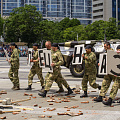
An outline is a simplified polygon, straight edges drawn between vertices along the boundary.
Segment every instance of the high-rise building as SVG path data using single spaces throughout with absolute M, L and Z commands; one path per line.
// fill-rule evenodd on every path
M 90 24 L 92 21 L 92 0 L 0 0 L 3 1 L 2 17 L 3 16 L 9 16 L 12 11 L 13 8 L 24 6 L 26 4 L 30 4 L 36 6 L 37 10 L 41 11 L 41 12 L 43 16 L 43 18 L 51 20 L 57 20 L 59 21 L 66 17 L 72 18 L 76 18 L 83 24 Z
M 97 20 L 102 20 L 106 21 L 110 20 L 108 19 L 112 17 L 116 18 L 117 21 L 120 20 L 120 0 L 92 0 L 92 4 L 93 6 L 92 11 L 93 9 L 92 15 L 93 21 L 92 22 L 96 21 Z

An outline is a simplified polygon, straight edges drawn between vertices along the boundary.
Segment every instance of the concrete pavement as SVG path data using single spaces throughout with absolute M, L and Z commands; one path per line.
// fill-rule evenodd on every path
M 41 119 L 48 120 L 62 120 L 111 120 L 120 120 L 120 104 L 118 103 L 113 103 L 113 107 L 109 107 L 105 106 L 101 103 L 96 103 L 92 101 L 92 97 L 98 96 L 99 92 L 97 89 L 95 89 L 91 88 L 88 84 L 89 97 L 87 98 L 80 98 L 80 96 L 83 92 L 81 89 L 80 94 L 72 94 L 70 98 L 69 98 L 63 95 L 68 91 L 64 87 L 65 91 L 66 92 L 59 94 L 54 92 L 58 90 L 57 84 L 54 82 L 52 87 L 48 93 L 49 96 L 56 95 L 54 98 L 56 102 L 48 102 L 46 101 L 50 99 L 50 97 L 42 98 L 38 95 L 38 93 L 41 88 L 39 81 L 36 75 L 34 78 L 32 88 L 34 88 L 30 91 L 27 91 L 23 89 L 27 87 L 28 77 L 27 79 L 30 68 L 31 67 L 27 66 L 26 58 L 20 58 L 20 67 L 19 72 L 20 86 L 21 90 L 15 91 L 11 90 L 12 86 L 12 84 L 8 77 L 9 66 L 5 58 L 0 57 L 0 91 L 2 90 L 6 90 L 7 94 L 0 95 L 0 100 L 2 100 L 6 98 L 10 98 L 14 100 L 18 100 L 25 99 L 29 98 L 31 96 L 24 96 L 24 93 L 31 94 L 33 95 L 29 101 L 21 102 L 19 103 L 22 105 L 18 106 L 13 105 L 13 110 L 16 110 L 20 109 L 15 107 L 28 108 L 33 108 L 33 110 L 23 110 L 18 114 L 14 115 L 11 113 L 5 113 L 0 115 L 0 117 L 5 116 L 7 117 L 7 120 L 26 120 L 24 119 L 31 120 L 37 120 Z M 77 78 L 73 77 L 67 68 L 63 67 L 62 68 L 62 74 L 63 76 L 67 81 L 71 87 L 72 88 L 76 87 L 76 85 L 80 85 L 80 89 L 81 88 L 81 84 L 82 78 Z M 57 113 L 71 112 L 80 113 L 78 112 L 82 111 L 83 115 L 77 116 L 61 115 L 57 115 Z M 97 78 L 97 83 L 102 84 L 102 78 Z M 56 108 L 56 110 L 52 111 L 47 111 L 48 108 L 53 109 L 51 108 Z M 64 100 L 68 100 L 71 102 L 65 102 L 57 103 Z M 47 72 L 43 70 L 43 76 L 44 78 Z M 39 118 L 40 115 L 45 115 L 45 118 Z M 80 103 L 83 101 L 89 101 L 89 103 Z M 119 90 L 117 96 L 120 96 L 120 92 Z M 35 108 L 34 106 L 35 104 L 39 105 Z M 72 106 L 77 106 L 77 108 L 72 108 Z M 52 118 L 48 118 L 47 116 L 52 116 Z M 107 94 L 108 96 L 109 94 L 110 88 Z M 68 109 L 69 108 L 71 107 L 70 111 L 68 111 Z M 63 108 L 66 106 L 68 106 L 68 108 Z M 6 110 L 10 110 L 8 109 L 3 109 Z M 38 107 L 41 106 L 41 108 Z M 52 104 L 54 105 L 49 105 Z

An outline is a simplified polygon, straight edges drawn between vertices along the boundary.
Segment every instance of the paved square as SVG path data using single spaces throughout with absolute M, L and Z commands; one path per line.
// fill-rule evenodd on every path
M 64 93 L 68 91 L 64 87 L 65 92 L 63 93 L 59 94 L 55 93 L 58 89 L 57 85 L 54 81 L 52 87 L 48 93 L 46 98 L 41 98 L 38 94 L 38 93 L 41 88 L 41 86 L 37 77 L 36 75 L 34 78 L 32 88 L 34 88 L 30 91 L 24 90 L 28 85 L 28 75 L 30 68 L 27 64 L 26 58 L 20 58 L 20 67 L 19 72 L 20 86 L 21 90 L 15 91 L 11 90 L 12 86 L 12 84 L 8 77 L 9 66 L 5 58 L 0 57 L 0 91 L 2 90 L 6 90 L 8 94 L 4 94 L 0 95 L 0 100 L 2 100 L 6 98 L 10 98 L 14 101 L 29 98 L 30 96 L 24 96 L 24 93 L 28 94 L 32 94 L 31 98 L 32 99 L 27 101 L 21 102 L 19 102 L 20 106 L 12 105 L 14 109 L 4 109 L 5 110 L 3 111 L 12 110 L 20 110 L 22 111 L 18 114 L 14 115 L 11 113 L 5 113 L 0 115 L 0 117 L 5 116 L 7 120 L 26 120 L 24 119 L 31 120 L 37 120 L 41 119 L 48 120 L 120 120 L 120 104 L 118 103 L 113 103 L 113 107 L 109 107 L 105 106 L 101 103 L 96 103 L 92 101 L 92 97 L 96 97 L 99 93 L 98 89 L 95 89 L 91 88 L 88 84 L 89 97 L 87 98 L 80 98 L 80 96 L 83 92 L 81 89 L 80 94 L 75 94 L 75 93 L 70 96 L 72 97 L 67 97 L 63 95 L 66 94 Z M 82 78 L 77 78 L 73 77 L 67 68 L 63 67 L 62 68 L 62 74 L 63 76 L 67 81 L 71 87 L 71 88 L 75 88 L 77 86 L 75 85 L 80 85 L 80 89 L 81 88 L 81 84 Z M 57 115 L 57 113 L 67 113 L 66 112 L 70 113 L 71 112 L 78 113 L 82 113 L 84 114 L 79 116 L 61 115 Z M 55 102 L 47 102 L 47 100 L 50 100 L 50 96 L 53 96 Z M 97 78 L 97 83 L 102 84 L 102 79 L 104 78 Z M 43 76 L 44 78 L 47 72 L 43 70 Z M 83 101 L 89 101 L 89 103 L 80 103 Z M 45 118 L 40 118 L 41 115 L 45 115 Z M 120 96 L 120 92 L 119 90 L 117 96 Z M 111 88 L 111 85 L 110 88 L 107 94 L 108 95 Z M 37 103 L 38 106 L 34 107 Z M 1 103 L 0 103 L 1 106 L 3 104 Z M 48 117 L 52 116 L 52 118 Z

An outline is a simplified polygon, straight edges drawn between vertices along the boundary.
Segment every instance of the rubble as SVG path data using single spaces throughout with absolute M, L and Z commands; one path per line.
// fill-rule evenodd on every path
M 71 106 L 71 108 L 75 108 L 73 109 L 80 107 L 78 106 Z
M 37 107 L 38 105 L 39 104 L 34 104 L 34 107 Z
M 51 102 L 49 105 L 53 105 Z
M 78 113 L 70 112 L 66 112 L 64 113 L 57 113 L 57 115 L 65 115 L 76 116 L 83 115 L 83 113 Z
M 0 119 L 6 119 L 6 116 L 2 117 L 0 117 Z
M 63 102 L 70 102 L 70 100 L 60 100 Z
M 52 111 L 56 110 L 56 108 L 50 109 L 51 108 L 47 108 L 47 111 Z
M 11 114 L 15 115 L 20 113 L 19 112 L 14 112 Z
M 7 94 L 7 91 L 6 90 L 2 90 L 1 92 L 0 90 L 0 94 Z
M 49 100 L 46 101 L 48 102 L 55 102 L 55 100 L 51 99 Z
M 41 115 L 39 116 L 37 117 L 39 118 L 45 118 L 45 115 Z
M 70 111 L 70 109 L 67 109 L 67 111 Z
M 28 108 L 18 107 L 14 107 L 16 108 L 24 110 L 35 110 L 32 108 Z
M 0 109 L 0 114 L 7 113 L 20 112 L 21 112 L 21 110 L 17 110 L 5 111 L 1 111 Z
M 36 96 L 35 96 L 31 98 L 36 98 Z
M 80 103 L 89 103 L 89 101 L 83 101 Z
M 66 108 L 68 108 L 68 106 L 63 107 Z
M 61 101 L 57 102 L 59 101 L 55 101 L 55 103 L 61 103 Z
M 39 108 L 42 108 L 42 106 L 39 106 Z
M 96 91 L 90 91 L 93 92 L 98 92 Z

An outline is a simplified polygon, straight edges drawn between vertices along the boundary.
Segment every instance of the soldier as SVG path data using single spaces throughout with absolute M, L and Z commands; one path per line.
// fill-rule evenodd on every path
M 108 101 L 102 101 L 103 104 L 109 106 L 111 106 L 112 102 L 116 95 L 118 91 L 118 88 L 120 88 L 120 77 L 115 76 L 115 80 L 113 85 L 112 86 L 112 90 L 111 88 L 110 95 Z M 117 48 L 117 52 L 120 53 L 120 45 L 118 45 Z
M 100 93 L 98 97 L 99 98 L 92 99 L 97 102 L 102 102 L 103 100 L 103 96 L 104 98 L 106 94 L 113 79 L 114 82 L 115 80 L 115 76 L 108 74 L 106 76 L 105 74 L 103 81 L 102 80 L 102 85 Z M 105 52 L 107 52 L 107 50 L 113 50 L 111 47 L 109 42 L 106 42 L 104 45 Z
M 16 47 L 16 44 L 15 43 L 11 43 L 11 49 L 13 50 L 12 53 L 10 60 L 5 59 L 11 64 L 11 65 L 8 75 L 10 79 L 13 84 L 13 85 L 12 89 L 15 90 L 19 90 L 20 89 L 19 85 L 20 87 L 19 82 L 18 72 L 19 66 L 19 51 Z
M 111 46 L 109 42 L 105 42 L 104 45 L 104 52 L 107 53 L 107 50 L 113 50 L 111 47 Z
M 62 86 L 62 82 L 57 80 L 54 81 L 58 84 L 59 90 L 55 92 L 57 93 L 62 92 L 64 92 L 64 90 Z M 46 41 L 45 45 L 48 50 L 51 50 L 51 42 L 50 41 Z
M 43 93 L 42 94 L 40 93 L 37 94 L 43 97 L 46 97 L 47 92 L 47 90 L 48 92 L 51 87 L 54 80 L 58 80 L 58 81 L 62 82 L 63 85 L 68 89 L 68 93 L 65 95 L 70 95 L 72 92 L 73 94 L 73 92 L 66 81 L 64 79 L 61 74 L 61 70 L 60 72 L 61 68 L 60 67 L 63 63 L 63 58 L 61 53 L 58 49 L 58 44 L 57 43 L 53 43 L 52 46 L 51 55 L 52 53 L 52 62 L 51 66 L 53 67 L 53 73 L 49 72 L 47 74 L 45 78 L 45 89 Z
M 88 80 L 90 85 L 90 86 L 96 89 L 97 87 L 100 91 L 101 87 L 102 86 L 98 86 L 100 85 L 95 83 L 96 81 L 96 70 L 97 72 L 96 67 L 96 55 L 90 50 L 92 50 L 92 46 L 91 45 L 87 45 L 85 49 L 86 49 L 86 54 L 85 55 L 83 54 L 82 56 L 85 61 L 85 71 L 82 82 L 82 89 L 84 92 L 84 93 L 81 97 L 80 95 L 81 99 L 83 97 L 88 97 L 87 92 L 87 86 Z
M 34 63 L 33 64 L 33 65 L 31 69 L 30 70 L 28 77 L 28 88 L 24 89 L 27 90 L 31 90 L 32 88 L 31 87 L 33 78 L 35 75 L 36 73 L 41 83 L 42 89 L 44 89 L 44 80 L 42 74 L 42 68 L 39 67 L 38 53 L 38 49 L 37 51 L 38 47 L 38 45 L 39 44 L 35 43 L 33 45 L 33 49 L 34 51 L 33 58 L 29 61 Z

